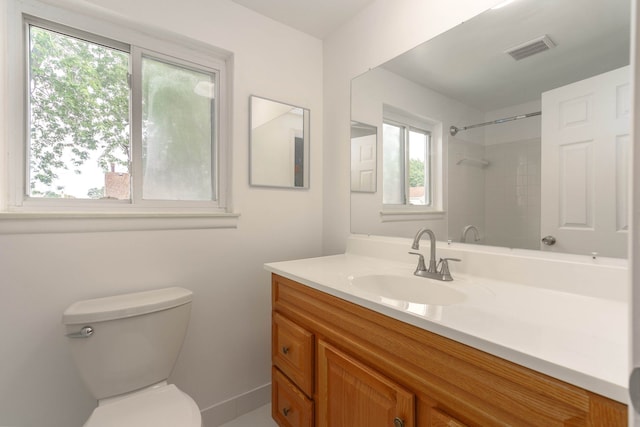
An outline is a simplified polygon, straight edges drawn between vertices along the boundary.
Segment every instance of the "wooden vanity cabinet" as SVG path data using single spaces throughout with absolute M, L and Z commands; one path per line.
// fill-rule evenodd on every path
M 272 331 L 273 379 L 272 414 L 279 426 L 358 427 L 567 426 L 627 426 L 627 407 L 620 403 L 425 330 L 405 323 L 274 274 L 272 280 L 273 325 Z

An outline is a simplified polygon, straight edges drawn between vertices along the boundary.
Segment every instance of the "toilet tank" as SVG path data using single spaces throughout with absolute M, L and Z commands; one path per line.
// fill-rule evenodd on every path
M 69 306 L 62 315 L 73 359 L 85 383 L 94 397 L 99 400 L 143 388 L 167 379 L 172 370 L 181 348 L 189 321 L 192 296 L 192 292 L 183 288 L 174 287 L 80 301 Z M 89 326 L 93 332 L 86 336 L 79 332 Z

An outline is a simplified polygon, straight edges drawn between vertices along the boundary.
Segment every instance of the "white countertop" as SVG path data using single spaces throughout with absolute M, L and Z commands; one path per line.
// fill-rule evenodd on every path
M 628 400 L 627 384 L 628 368 L 628 321 L 627 304 L 621 300 L 603 298 L 473 276 L 452 271 L 454 282 L 437 282 L 466 294 L 465 301 L 445 306 L 409 303 L 369 294 L 352 285 L 352 279 L 363 275 L 382 274 L 411 276 L 416 264 L 348 253 L 340 255 L 265 264 L 267 270 L 304 284 L 310 287 L 476 348 L 626 404 Z

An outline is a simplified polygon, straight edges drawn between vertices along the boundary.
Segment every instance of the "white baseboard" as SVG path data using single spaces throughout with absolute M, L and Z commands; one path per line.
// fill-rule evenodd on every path
M 201 410 L 203 427 L 217 427 L 238 417 L 244 414 L 252 411 L 270 402 L 271 398 L 271 382 L 252 390 Z

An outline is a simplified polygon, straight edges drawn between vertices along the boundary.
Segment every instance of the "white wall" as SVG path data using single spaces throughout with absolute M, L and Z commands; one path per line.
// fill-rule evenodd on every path
M 322 45 L 321 41 L 264 18 L 228 0 L 194 0 L 170 1 L 146 0 L 91 0 L 92 4 L 106 7 L 130 20 L 187 36 L 233 52 L 233 209 L 241 214 L 238 229 L 143 231 L 90 233 L 0 234 L 0 425 L 28 427 L 68 427 L 81 425 L 95 405 L 81 383 L 67 351 L 60 314 L 75 300 L 177 284 L 195 292 L 191 321 L 185 344 L 171 380 L 193 397 L 204 412 L 205 425 L 213 426 L 216 418 L 231 417 L 269 399 L 270 365 L 270 278 L 262 268 L 264 262 L 322 255 Z M 250 93 L 311 109 L 311 188 L 307 190 L 284 190 L 253 188 L 248 186 L 248 101 Z M 3 19 L 0 40 L 0 65 L 7 61 Z M 0 121 L 0 142 L 6 146 L 6 121 L 4 113 Z M 258 392 L 228 404 L 220 403 L 258 388 Z M 6 66 L 0 69 L 0 88 L 6 89 Z M 0 7 L 2 17 L 6 1 Z
M 499 0 L 452 0 L 447 2 L 418 0 L 376 0 L 368 7 L 324 40 L 324 103 L 325 107 L 324 126 L 324 192 L 323 215 L 324 230 L 323 237 L 325 254 L 344 252 L 346 237 L 350 231 L 349 216 L 350 206 L 349 175 L 350 91 L 351 79 L 406 51 L 500 2 Z

